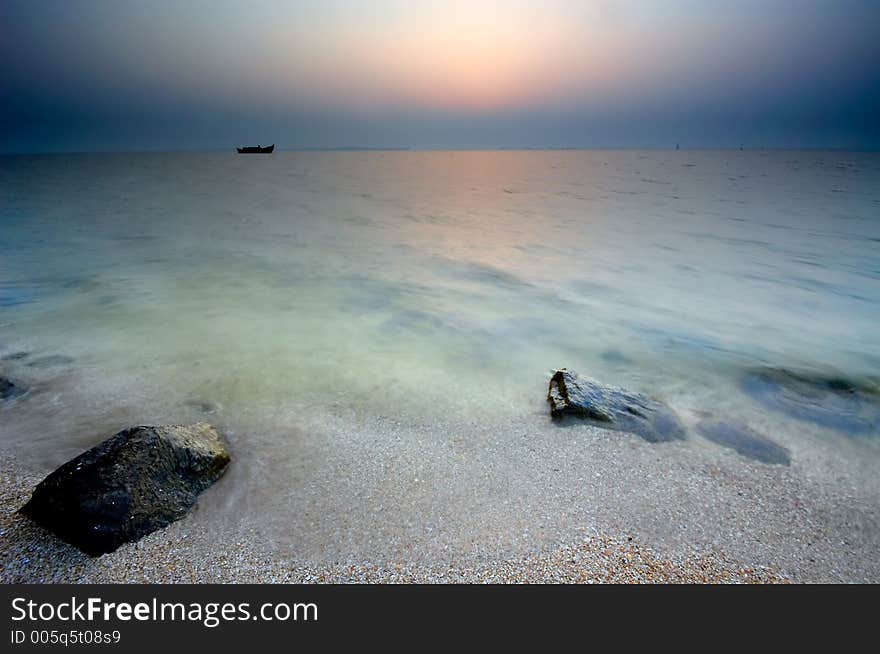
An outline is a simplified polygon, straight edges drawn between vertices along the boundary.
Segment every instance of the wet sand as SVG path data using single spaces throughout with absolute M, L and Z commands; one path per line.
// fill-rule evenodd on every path
M 3 507 L 0 516 L 0 580 L 4 583 L 423 583 L 776 583 L 788 581 L 783 575 L 765 568 L 744 567 L 718 556 L 668 558 L 630 539 L 622 540 L 607 536 L 585 536 L 573 543 L 518 558 L 478 558 L 425 566 L 391 562 L 336 563 L 317 566 L 270 554 L 256 538 L 243 540 L 227 539 L 198 528 L 194 521 L 185 519 L 103 557 L 92 558 L 60 540 L 16 512 L 15 507 L 23 504 L 40 476 L 6 456 L 0 464 L 2 471 L 0 493 Z
M 232 430 L 233 463 L 225 477 L 203 495 L 194 511 L 177 523 L 97 559 L 89 558 L 16 513 L 33 487 L 52 468 L 6 455 L 2 456 L 2 515 L 0 519 L 0 579 L 4 582 L 382 582 L 875 582 L 879 580 L 876 489 L 858 482 L 841 494 L 840 478 L 852 458 L 827 459 L 819 475 L 814 460 L 801 468 L 804 453 L 795 449 L 791 466 L 760 464 L 707 442 L 649 444 L 635 436 L 582 425 L 552 426 L 545 415 L 533 419 L 499 427 L 498 435 L 442 434 L 377 419 L 354 432 L 347 420 L 324 424 L 323 438 L 336 444 L 336 460 L 318 463 L 306 455 L 301 469 L 271 466 L 271 453 L 259 457 L 245 448 L 243 435 Z

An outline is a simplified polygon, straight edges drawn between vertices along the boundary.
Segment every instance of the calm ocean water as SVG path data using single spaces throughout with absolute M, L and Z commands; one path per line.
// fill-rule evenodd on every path
M 530 152 L 400 152 L 278 153 L 257 158 L 217 153 L 0 157 L 0 372 L 32 390 L 1 410 L 0 447 L 55 463 L 131 422 L 209 419 L 278 460 L 314 455 L 316 446 L 290 436 L 291 430 L 319 429 L 325 415 L 353 426 L 381 417 L 412 425 L 468 424 L 488 431 L 497 420 L 544 416 L 548 371 L 565 365 L 606 382 L 650 393 L 668 402 L 689 426 L 702 415 L 743 418 L 795 450 L 799 438 L 825 439 L 850 457 L 876 456 L 876 439 L 853 439 L 824 425 L 776 413 L 743 390 L 741 377 L 754 366 L 788 367 L 872 383 L 880 372 L 880 155 L 836 152 L 708 152 L 538 151 Z
M 173 386 L 176 394 L 227 404 L 297 399 L 305 402 L 338 403 L 377 412 L 536 411 L 543 401 L 540 381 L 553 366 L 569 365 L 611 382 L 657 388 L 662 395 L 703 391 L 706 377 L 722 380 L 753 364 L 835 369 L 850 375 L 880 374 L 880 157 L 872 154 L 773 152 L 570 152 L 280 153 L 271 157 L 193 154 L 9 157 L 0 159 L 0 342 L 7 354 L 18 351 L 72 358 L 70 365 L 44 368 L 82 367 L 139 385 Z

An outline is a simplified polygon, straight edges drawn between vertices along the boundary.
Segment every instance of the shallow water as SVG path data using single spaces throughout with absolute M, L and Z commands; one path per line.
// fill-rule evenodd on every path
M 208 419 L 226 429 L 237 448 L 251 453 L 234 478 L 237 506 L 272 505 L 284 515 L 302 510 L 302 497 L 284 495 L 297 480 L 330 482 L 343 435 L 388 420 L 436 443 L 421 446 L 430 468 L 432 456 L 454 460 L 453 431 L 466 441 L 506 423 L 544 424 L 547 373 L 564 365 L 606 382 L 649 393 L 672 405 L 689 428 L 701 419 L 737 418 L 791 451 L 795 464 L 818 460 L 817 446 L 862 469 L 876 470 L 880 455 L 872 427 L 855 433 L 777 410 L 749 394 L 742 381 L 754 367 L 789 368 L 876 385 L 880 367 L 880 155 L 836 152 L 720 152 L 538 151 L 530 152 L 282 152 L 260 158 L 213 153 L 0 157 L 0 372 L 31 390 L 0 408 L 0 446 L 47 465 L 56 464 L 128 423 Z M 674 456 L 706 451 L 707 443 L 693 432 Z M 284 479 L 264 479 L 269 468 L 284 471 Z

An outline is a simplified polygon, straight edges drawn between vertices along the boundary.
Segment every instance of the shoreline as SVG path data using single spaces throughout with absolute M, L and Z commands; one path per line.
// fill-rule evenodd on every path
M 359 583 L 473 583 L 494 582 L 571 583 L 716 582 L 875 583 L 880 577 L 880 563 L 876 559 L 878 510 L 876 481 L 867 484 L 873 461 L 842 454 L 841 443 L 806 436 L 787 442 L 794 454 L 791 466 L 761 464 L 702 439 L 654 444 L 633 435 L 583 424 L 555 425 L 542 413 L 494 424 L 491 433 L 481 423 L 433 424 L 381 417 L 299 416 L 284 442 L 279 435 L 249 426 L 244 418 L 212 420 L 228 439 L 234 459 L 228 471 L 181 520 L 103 557 L 92 559 L 16 513 L 47 473 L 90 443 L 70 441 L 47 457 L 45 448 L 0 449 L 0 583 L 195 583 L 202 582 Z M 266 443 L 284 443 L 286 458 Z
M 604 535 L 588 535 L 569 544 L 542 549 L 524 556 L 473 556 L 454 563 L 418 564 L 410 562 L 344 562 L 315 564 L 288 558 L 261 547 L 258 535 L 248 539 L 220 538 L 199 528 L 190 515 L 112 553 L 93 559 L 16 512 L 42 477 L 5 452 L 0 459 L 0 584 L 30 583 L 789 583 L 790 577 L 765 567 L 742 565 L 718 554 L 666 558 L 648 546 L 627 538 Z

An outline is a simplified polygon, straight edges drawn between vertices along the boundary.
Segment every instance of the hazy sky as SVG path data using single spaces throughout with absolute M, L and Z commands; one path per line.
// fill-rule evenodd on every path
M 279 147 L 672 147 L 791 147 L 880 148 L 880 0 L 249 0 L 0 0 L 0 152 L 228 148 L 236 144 L 276 142 Z

